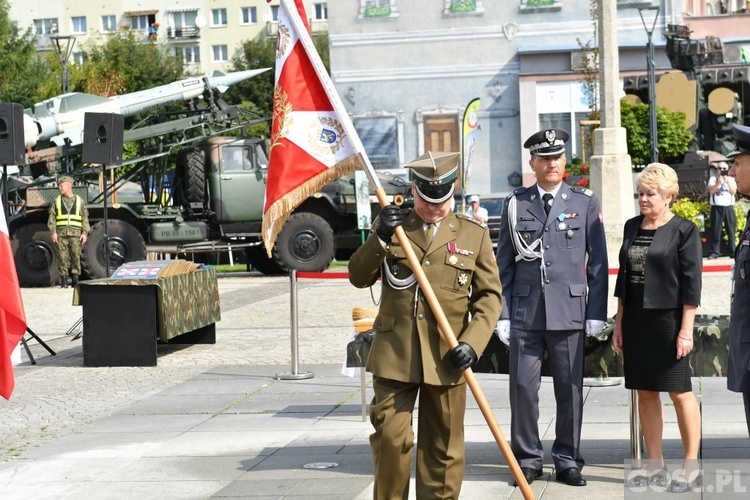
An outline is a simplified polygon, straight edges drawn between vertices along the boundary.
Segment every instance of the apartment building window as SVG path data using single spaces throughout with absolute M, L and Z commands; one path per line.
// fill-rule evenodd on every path
M 315 15 L 314 20 L 327 20 L 328 15 L 327 10 L 327 3 L 323 2 L 324 3 L 315 3 L 314 6 Z
M 85 62 L 86 58 L 86 53 L 81 51 L 82 52 L 73 52 L 71 58 L 73 64 L 81 65 Z
M 227 27 L 227 12 L 225 8 L 220 9 L 212 9 L 212 18 L 211 27 Z
M 179 39 L 198 38 L 200 34 L 200 29 L 196 26 L 196 21 L 198 14 L 198 10 L 186 10 L 182 11 L 167 11 L 165 21 L 168 23 L 167 34 L 168 39 Z
M 200 51 L 198 46 L 183 46 L 175 48 L 175 56 L 182 59 L 184 64 L 197 64 L 201 62 L 200 55 Z
M 534 12 L 540 10 L 560 10 L 562 7 L 562 0 L 520 0 L 520 12 Z
M 396 5 L 396 0 L 360 0 L 360 11 L 359 18 L 370 19 L 388 17 L 397 17 L 399 16 Z
M 130 17 L 131 21 L 131 26 L 133 30 L 147 30 L 151 23 L 149 21 L 149 16 L 145 15 L 136 15 Z
M 228 62 L 228 52 L 227 45 L 212 45 L 212 62 Z
M 48 18 L 46 19 L 35 19 L 34 21 L 35 31 L 38 36 L 54 34 L 58 32 L 58 18 Z
M 459 15 L 466 14 L 473 15 L 482 14 L 484 11 L 483 0 L 445 0 L 444 9 L 444 15 Z
M 241 25 L 246 25 L 257 24 L 257 11 L 256 7 L 241 7 L 240 17 L 241 21 L 240 22 Z
M 83 34 L 87 32 L 87 24 L 85 15 L 78 17 L 71 17 L 71 34 Z
M 117 29 L 116 20 L 116 16 L 112 15 L 102 15 L 101 18 L 101 31 L 105 33 L 110 32 L 115 32 Z
M 271 12 L 271 16 L 272 22 L 278 22 L 279 18 L 279 6 L 270 6 Z

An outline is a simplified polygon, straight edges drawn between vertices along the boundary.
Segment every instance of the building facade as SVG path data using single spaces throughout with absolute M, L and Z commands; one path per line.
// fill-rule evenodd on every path
M 465 192 L 470 193 L 508 192 L 520 185 L 534 183 L 526 152 L 521 146 L 525 138 L 541 128 L 558 127 L 571 131 L 567 157 L 591 155 L 583 146 L 581 121 L 587 118 L 591 110 L 591 96 L 584 85 L 588 53 L 584 48 L 597 45 L 590 0 L 518 0 L 507 2 L 472 0 L 419 1 L 413 0 L 329 0 L 329 29 L 332 78 L 347 107 L 375 167 L 405 176 L 400 166 L 427 150 L 461 150 L 462 115 L 467 104 L 478 96 L 481 101 L 479 119 L 481 130 Z M 673 70 L 666 52 L 666 27 L 690 19 L 693 24 L 703 25 L 681 0 L 643 1 L 619 0 L 617 27 L 605 27 L 605 33 L 619 38 L 620 74 L 624 96 L 629 82 L 639 90 L 645 82 L 647 33 L 639 9 L 660 7 L 652 37 L 655 48 L 655 66 L 658 74 Z M 727 23 L 742 13 L 722 15 Z M 746 34 L 732 41 L 738 43 L 749 40 Z M 702 5 L 718 2 L 691 2 Z
M 53 50 L 51 35 L 75 36 L 71 59 L 73 63 L 83 61 L 86 45 L 121 29 L 131 30 L 146 43 L 152 41 L 165 45 L 168 51 L 182 58 L 187 72 L 194 74 L 209 73 L 214 70 L 227 71 L 233 57 L 239 52 L 244 41 L 262 36 L 275 36 L 275 22 L 278 16 L 279 2 L 275 0 L 269 3 L 264 0 L 176 0 L 172 1 L 112 0 L 92 4 L 85 0 L 11 0 L 10 18 L 23 28 L 32 27 L 37 36 L 39 51 Z M 319 0 L 304 0 L 313 34 L 327 31 L 327 2 Z

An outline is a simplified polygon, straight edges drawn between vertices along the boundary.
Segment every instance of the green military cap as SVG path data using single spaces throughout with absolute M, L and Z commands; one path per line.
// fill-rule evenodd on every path
M 73 177 L 66 175 L 62 175 L 64 176 L 60 176 L 57 181 L 58 185 L 59 185 L 65 182 L 68 182 L 72 184 L 74 183 L 74 181 Z
M 429 203 L 439 204 L 448 200 L 453 194 L 458 172 L 460 153 L 452 152 L 427 152 L 403 167 L 411 169 L 411 177 L 415 184 L 418 193 L 421 198 Z

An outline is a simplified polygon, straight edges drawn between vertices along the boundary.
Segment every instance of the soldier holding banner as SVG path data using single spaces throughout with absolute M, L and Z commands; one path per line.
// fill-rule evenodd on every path
M 418 498 L 458 498 L 465 468 L 464 425 L 467 386 L 461 372 L 474 364 L 488 343 L 501 309 L 501 287 L 488 229 L 477 222 L 450 210 L 458 168 L 459 153 L 427 153 L 405 166 L 412 169 L 414 210 L 407 210 L 392 204 L 383 209 L 369 238 L 349 260 L 350 283 L 359 288 L 371 286 L 382 276 L 382 301 L 374 324 L 375 334 L 367 365 L 373 376 L 374 396 L 369 414 L 375 431 L 370 437 L 375 469 L 374 499 L 408 498 L 411 458 L 414 439 L 412 417 L 415 401 L 419 396 L 419 418 L 417 443 L 416 490 Z M 428 305 L 399 241 L 392 234 L 401 226 L 458 340 L 458 346 L 451 350 L 438 329 L 435 315 Z

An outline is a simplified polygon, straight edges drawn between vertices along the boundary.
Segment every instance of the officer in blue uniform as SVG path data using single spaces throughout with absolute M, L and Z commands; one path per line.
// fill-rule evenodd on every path
M 546 350 L 551 368 L 557 406 L 556 435 L 551 452 L 558 481 L 574 486 L 585 486 L 586 480 L 581 473 L 584 462 L 579 450 L 583 407 L 582 391 L 585 330 L 591 336 L 603 328 L 607 313 L 608 267 L 605 236 L 599 199 L 591 190 L 567 185 L 562 181 L 566 163 L 565 148 L 568 132 L 558 129 L 546 129 L 533 134 L 524 144 L 531 154 L 530 165 L 536 175 L 537 183 L 529 187 L 518 188 L 505 200 L 497 250 L 497 258 L 503 293 L 503 310 L 496 330 L 502 341 L 509 345 L 510 357 L 511 447 L 528 482 L 542 477 L 543 453 L 537 423 L 541 364 Z
M 743 396 L 748 431 L 750 435 L 750 217 L 748 223 L 742 235 L 735 254 L 735 264 L 733 274 L 733 292 L 730 322 L 730 342 L 727 379 L 728 389 L 735 392 L 741 392 Z M 750 126 L 734 125 L 732 130 L 736 144 L 736 149 L 727 155 L 727 159 L 734 161 L 729 173 L 735 177 L 737 185 L 737 191 L 743 194 L 750 195 Z

